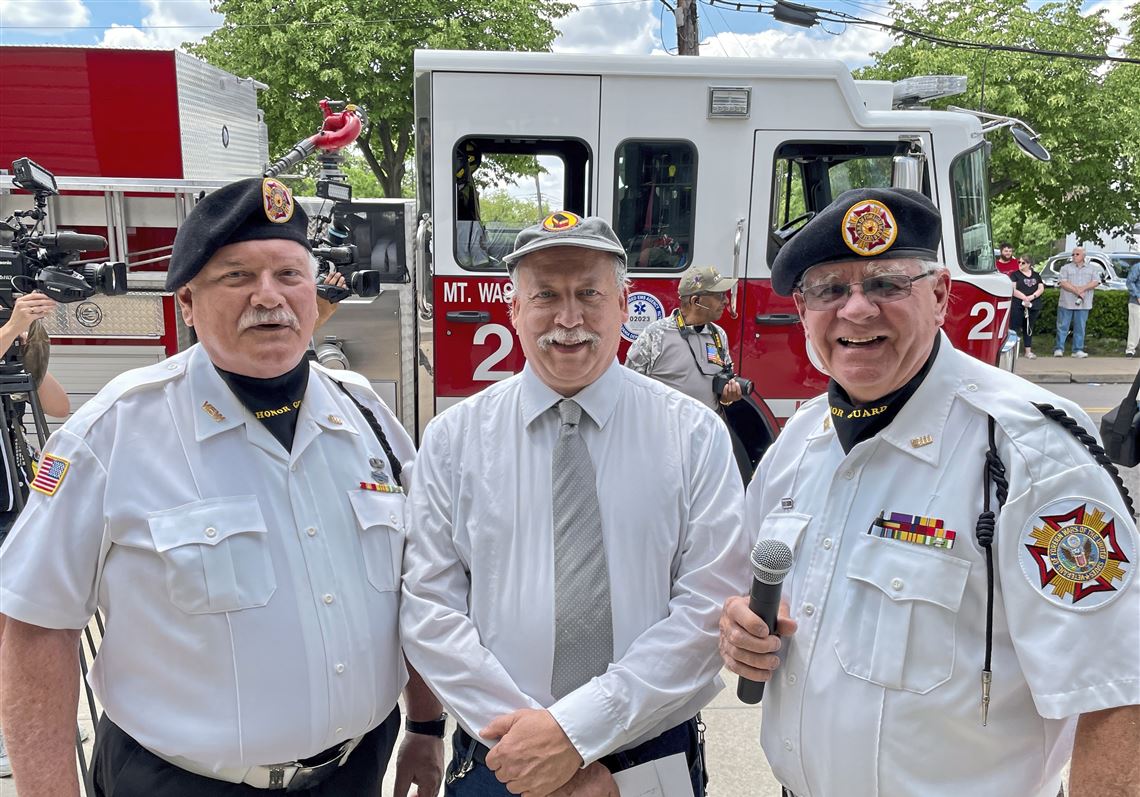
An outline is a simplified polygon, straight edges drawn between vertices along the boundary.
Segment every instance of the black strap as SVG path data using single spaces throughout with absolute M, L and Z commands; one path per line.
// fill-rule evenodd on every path
M 1119 406 L 1113 425 L 1113 430 L 1119 438 L 1125 438 L 1132 434 L 1132 427 L 1137 408 L 1136 402 L 1138 393 L 1140 393 L 1140 369 L 1137 374 L 1126 397 Z M 1037 406 L 1040 411 L 1041 406 Z
M 1098 464 L 1107 471 L 1118 490 L 1131 516 L 1135 518 L 1136 512 L 1132 500 L 1116 467 L 1094 437 L 1090 434 L 1063 410 L 1046 403 L 1034 403 L 1033 406 L 1047 418 L 1059 424 L 1085 446 Z M 1139 383 L 1135 381 L 1129 395 L 1134 401 Z M 1131 415 L 1118 412 L 1118 422 L 1121 415 L 1128 415 L 1127 425 L 1131 426 Z
M 372 411 L 355 398 L 344 384 L 338 380 L 332 379 L 337 385 L 361 412 L 383 449 L 392 471 L 394 481 L 403 488 L 402 480 L 401 482 L 402 465 L 394 453 L 382 427 Z
M 987 580 L 985 648 L 983 672 L 983 725 L 988 714 L 989 692 L 988 687 L 991 677 L 994 589 L 994 576 L 993 543 L 996 527 L 996 512 L 991 509 L 991 493 L 996 485 L 996 504 L 998 511 L 1003 507 L 1008 495 L 1008 484 L 1005 467 L 998 452 L 996 444 L 996 423 L 993 417 L 988 416 L 988 447 L 983 475 L 983 511 L 979 516 L 975 531 L 976 538 L 985 555 Z

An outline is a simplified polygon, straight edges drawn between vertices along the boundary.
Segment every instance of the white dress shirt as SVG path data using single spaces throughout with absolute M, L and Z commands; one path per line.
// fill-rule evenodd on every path
M 19 620 L 49 628 L 83 628 L 97 608 L 105 612 L 106 632 L 89 679 L 108 716 L 145 747 L 215 771 L 276 763 L 310 756 L 378 725 L 391 712 L 406 677 L 398 640 L 399 571 L 403 536 L 403 494 L 362 490 L 360 482 L 378 483 L 392 476 L 383 451 L 365 420 L 331 378 L 342 380 L 379 419 L 398 458 L 409 461 L 415 453 L 409 437 L 361 376 L 312 366 L 290 454 L 233 395 L 199 345 L 158 364 L 123 374 L 90 400 L 50 439 L 44 453 L 71 463 L 54 496 L 34 492 L 0 555 L 0 611 Z
M 798 797 L 1056 797 L 1078 714 L 1140 702 L 1140 591 L 1135 574 L 1136 528 L 1109 476 L 1067 431 L 1038 413 L 1031 401 L 1061 406 L 1089 431 L 1093 428 L 1080 408 L 1033 385 L 954 350 L 946 338 L 927 377 L 887 429 L 844 454 L 831 423 L 825 395 L 804 405 L 788 423 L 747 491 L 746 525 L 757 537 L 781 539 L 795 551 L 795 564 L 782 589 L 799 630 L 784 644 L 784 661 L 765 693 L 761 740 L 775 776 Z M 1042 519 L 1085 506 L 1101 508 L 1102 517 L 1086 521 L 1094 529 L 1110 518 L 1114 526 L 1099 563 L 1126 554 L 1103 572 L 1104 582 L 1079 600 L 1052 571 L 1046 542 L 1066 539 Z M 987 413 L 997 420 L 998 451 L 1007 470 L 1009 500 L 996 512 L 992 692 L 987 726 L 981 719 L 981 672 L 985 655 L 986 563 L 974 532 L 982 504 L 982 475 L 988 443 Z M 950 549 L 866 533 L 882 511 L 942 522 L 957 538 Z
M 598 496 L 611 585 L 614 661 L 605 672 L 555 703 L 551 691 L 555 615 L 551 459 L 560 426 L 555 405 L 561 398 L 528 368 L 447 410 L 428 424 L 409 501 L 401 624 L 408 658 L 466 730 L 474 736 L 494 718 L 522 708 L 549 708 L 586 763 L 646 740 L 693 717 L 718 690 L 717 622 L 722 603 L 747 585 L 748 549 L 741 530 L 742 488 L 726 429 L 718 417 L 693 399 L 619 365 L 616 361 L 599 379 L 573 397 L 584 409 L 580 431 L 596 468 Z

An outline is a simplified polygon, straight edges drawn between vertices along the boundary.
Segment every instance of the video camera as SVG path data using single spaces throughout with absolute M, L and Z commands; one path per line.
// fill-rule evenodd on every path
M 41 228 L 46 215 L 47 197 L 59 194 L 54 175 L 28 158 L 22 158 L 13 162 L 13 181 L 16 186 L 32 192 L 34 204 L 32 209 L 15 212 L 0 224 L 0 289 L 10 310 L 12 290 L 27 293 L 37 290 L 60 303 L 76 302 L 97 294 L 120 295 L 127 292 L 127 268 L 125 262 L 71 265 L 81 252 L 101 250 L 107 248 L 107 240 L 101 236 L 62 231 L 50 234 L 41 234 Z

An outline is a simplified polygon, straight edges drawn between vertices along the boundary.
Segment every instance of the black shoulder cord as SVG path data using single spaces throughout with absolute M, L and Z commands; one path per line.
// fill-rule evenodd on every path
M 993 553 L 992 546 L 996 525 L 996 513 L 990 508 L 991 483 L 996 486 L 997 510 L 1003 507 L 1008 495 L 1008 484 L 1005 467 L 1001 460 L 996 447 L 996 424 L 993 417 L 989 416 L 988 423 L 989 447 L 986 454 L 986 465 L 983 472 L 983 512 L 979 515 L 975 532 L 978 543 L 983 549 L 986 557 L 987 588 L 985 654 L 982 676 L 982 716 L 983 726 L 987 725 L 992 677 L 991 667 L 994 587 Z
M 1063 410 L 1044 403 L 1034 403 L 1033 406 L 1046 417 L 1058 423 L 1086 447 L 1096 462 L 1102 466 L 1109 474 L 1117 488 L 1130 514 L 1135 518 L 1136 512 L 1131 498 L 1114 463 L 1110 460 L 1105 451 L 1097 442 L 1095 438 L 1091 435 Z
M 381 426 L 373 412 L 356 399 L 341 381 L 332 379 L 337 385 L 361 412 L 383 449 L 392 471 L 394 481 L 403 488 L 401 477 L 402 471 L 402 465 L 395 455 Z

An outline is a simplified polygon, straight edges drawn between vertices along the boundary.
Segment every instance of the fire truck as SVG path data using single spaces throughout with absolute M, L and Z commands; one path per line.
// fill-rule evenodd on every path
M 524 357 L 509 320 L 510 283 L 502 261 L 519 229 L 557 209 L 608 218 L 629 254 L 631 284 L 620 358 L 644 327 L 677 307 L 676 279 L 690 265 L 714 265 L 739 279 L 724 325 L 738 371 L 756 384 L 755 403 L 772 435 L 802 401 L 825 390 L 826 376 L 814 365 L 790 299 L 773 294 L 769 268 L 780 247 L 840 192 L 859 186 L 900 186 L 925 192 L 943 211 L 942 257 L 954 281 L 946 329 L 955 346 L 987 362 L 998 362 L 1006 337 L 1012 284 L 995 270 L 989 218 L 986 132 L 1008 126 L 1026 151 L 1038 148 L 1027 125 L 1008 117 L 925 109 L 922 103 L 964 89 L 964 78 L 924 78 L 894 83 L 856 81 L 841 62 L 782 59 L 689 58 L 421 51 L 415 53 L 415 200 L 306 199 L 311 216 L 338 210 L 367 266 L 382 273 L 380 296 L 348 298 L 314 340 L 318 360 L 365 374 L 415 437 L 434 413 L 521 369 Z M 67 346 L 82 346 L 82 357 L 72 357 L 77 381 L 97 383 L 128 363 L 110 358 L 144 341 L 150 358 L 171 354 L 190 340 L 168 296 L 160 291 L 162 272 L 134 268 L 160 267 L 174 230 L 197 194 L 235 178 L 260 174 L 268 160 L 253 81 L 242 81 L 179 53 L 145 54 L 165 59 L 165 78 L 152 66 L 146 104 L 90 91 L 88 115 L 67 112 L 78 124 L 61 131 L 39 114 L 35 131 L 65 141 L 84 157 L 54 162 L 40 140 L 0 130 L 0 159 L 30 155 L 64 176 L 53 225 L 92 232 L 107 230 L 112 255 L 132 263 L 130 295 L 90 299 L 86 307 L 61 307 L 53 335 L 53 372 Z M 13 56 L 61 59 L 51 86 L 96 81 L 89 73 L 102 58 L 144 58 L 143 54 L 59 48 L 0 48 L 0 73 L 9 85 Z M 99 125 L 118 113 L 166 131 L 168 164 L 141 175 L 136 166 L 155 159 L 139 135 L 111 142 Z M 145 323 L 119 307 L 119 301 L 150 301 Z M 0 110 L 11 120 L 11 85 L 0 92 Z M 100 326 L 129 314 L 139 327 Z M 92 160 L 96 151 L 117 153 L 117 160 Z M 0 211 L 21 197 L 0 195 Z

